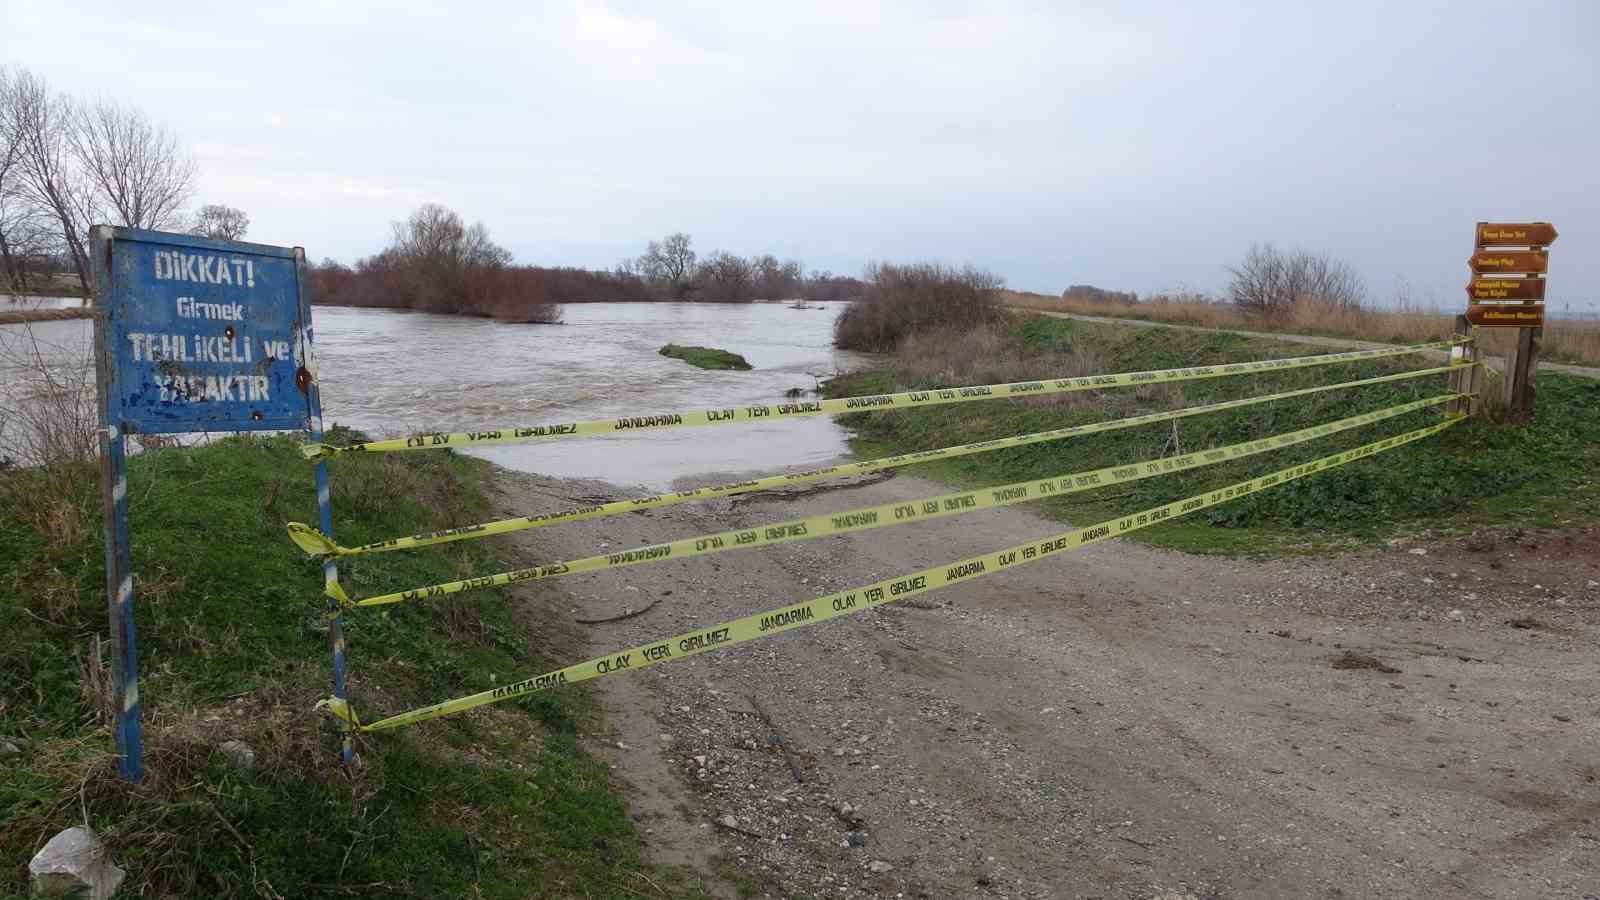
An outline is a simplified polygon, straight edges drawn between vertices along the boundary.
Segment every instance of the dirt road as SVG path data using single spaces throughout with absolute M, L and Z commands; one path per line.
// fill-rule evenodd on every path
M 1042 310 L 1021 307 L 1050 317 L 1073 319 L 1095 323 L 1129 326 L 1162 328 L 1201 332 L 1223 331 L 1244 336 L 1343 349 L 1389 349 L 1396 345 L 1348 338 L 1225 329 L 1218 329 L 1142 320 L 1095 316 Z M 1541 360 L 1538 367 L 1540 371 L 1549 371 L 1589 378 L 1600 378 L 1600 367 L 1574 365 Z M 1502 368 L 1503 360 L 1491 354 L 1484 361 L 1498 371 Z M 1442 350 L 1433 355 L 1441 360 L 1447 356 Z
M 1126 543 L 1103 544 L 842 620 L 598 682 L 612 732 L 593 740 L 628 790 L 652 855 L 706 874 L 714 893 L 780 897 L 1586 897 L 1600 894 L 1600 627 L 1600 534 L 1576 532 L 1408 544 L 1336 561 L 1253 563 L 1189 557 Z M 534 583 L 523 602 L 587 619 L 655 605 L 640 616 L 587 628 L 593 655 L 1063 529 L 1013 507 L 901 528 Z M 942 486 L 904 476 L 852 488 L 730 500 L 524 533 L 518 550 L 530 563 L 943 491 Z M 505 474 L 501 504 L 523 514 L 628 492 L 608 485 Z

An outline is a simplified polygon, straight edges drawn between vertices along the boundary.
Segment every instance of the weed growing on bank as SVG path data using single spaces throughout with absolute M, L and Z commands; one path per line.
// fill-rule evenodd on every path
M 1600 381 L 1540 373 L 1535 419 L 1525 429 L 1472 421 L 1425 441 L 1137 533 L 1139 540 L 1196 552 L 1269 554 L 1372 541 L 1422 527 L 1450 530 L 1495 523 L 1547 526 L 1600 517 L 1600 425 L 1591 412 L 1600 405 Z M 1107 372 L 1120 372 L 1315 354 L 1304 346 L 1226 333 L 1197 333 L 1020 316 L 986 334 L 920 334 L 877 368 L 828 381 L 826 394 L 838 396 Z M 1024 400 L 1009 400 L 847 415 L 860 455 L 875 456 L 933 448 L 1439 365 L 1421 356 Z M 965 486 L 999 484 L 1054 476 L 1253 440 L 1446 392 L 1445 374 L 1412 380 L 1328 392 L 1168 423 L 982 454 L 918 466 L 923 474 Z M 1033 506 L 1056 519 L 1084 524 L 1155 506 L 1423 426 L 1443 415 L 1440 406 L 1280 451 L 1175 475 L 1060 497 Z
M 0 770 L 0 896 L 26 893 L 26 861 L 55 831 L 88 820 L 128 873 L 127 896 L 304 897 L 369 895 L 514 897 L 633 896 L 641 869 L 638 838 L 603 766 L 578 747 L 577 732 L 593 715 L 583 690 L 564 690 L 361 740 L 353 774 L 336 769 L 338 732 L 312 705 L 328 693 L 330 667 L 319 567 L 285 539 L 285 521 L 316 521 L 311 469 L 288 438 L 230 438 L 207 446 L 142 453 L 130 460 L 130 517 L 136 578 L 148 776 L 137 788 L 116 779 L 109 727 L 106 622 L 96 471 L 88 461 L 67 462 L 68 470 L 16 469 L 0 473 L 0 736 L 23 749 Z M 359 711 L 382 714 L 489 687 L 550 667 L 499 592 L 457 602 L 405 605 L 347 615 L 352 692 Z M 331 466 L 338 536 L 359 542 L 479 520 L 488 510 L 481 491 L 488 464 L 444 452 L 343 458 Z M 343 576 L 357 593 L 434 582 L 493 567 L 484 548 L 461 545 L 347 561 Z M 256 767 L 238 771 L 217 748 L 235 738 L 255 749 Z M 561 641 L 545 627 L 540 640 Z

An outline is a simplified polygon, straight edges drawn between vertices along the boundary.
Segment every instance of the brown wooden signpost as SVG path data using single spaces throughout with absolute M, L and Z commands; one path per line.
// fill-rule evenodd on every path
M 1542 328 L 1544 324 L 1544 307 L 1540 305 L 1508 304 L 1499 305 L 1487 304 L 1474 304 L 1469 306 L 1466 317 L 1470 324 L 1483 327 L 1503 327 Z
M 1508 250 L 1484 250 L 1475 253 L 1468 261 L 1473 273 L 1492 275 L 1511 272 L 1545 273 L 1548 267 L 1548 251 L 1534 251 Z
M 1497 223 L 1479 222 L 1478 227 L 1476 244 L 1478 248 L 1491 247 L 1547 247 L 1559 236 L 1553 224 L 1540 222 L 1532 223 Z
M 1548 270 L 1548 247 L 1559 235 L 1551 223 L 1478 223 L 1476 230 L 1475 251 L 1468 261 L 1473 277 L 1465 287 L 1471 303 L 1464 319 L 1475 327 L 1517 327 L 1517 338 L 1507 358 L 1504 374 L 1504 395 L 1508 419 L 1525 422 L 1532 413 L 1537 353 L 1544 323 L 1545 274 Z
M 1541 277 L 1529 276 L 1527 277 L 1476 277 L 1466 286 L 1469 299 L 1476 301 L 1488 300 L 1507 301 L 1543 301 L 1545 296 L 1545 280 Z

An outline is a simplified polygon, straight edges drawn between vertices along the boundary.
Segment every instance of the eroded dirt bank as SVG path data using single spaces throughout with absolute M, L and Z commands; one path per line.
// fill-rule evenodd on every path
M 708 890 L 776 897 L 1582 897 L 1600 894 L 1600 627 L 1600 535 L 1575 532 L 1401 544 L 1373 554 L 1334 560 L 1256 563 L 1190 557 L 1123 543 L 1105 544 L 830 623 L 597 682 L 613 732 L 593 739 L 630 791 L 648 846 L 660 861 L 708 874 Z M 1063 527 L 1016 507 L 854 535 L 529 584 L 524 602 L 583 619 L 655 606 L 627 620 L 585 627 L 589 656 L 1058 531 Z M 903 476 L 842 489 L 752 496 L 528 532 L 512 541 L 529 564 L 944 491 L 943 486 Z M 505 473 L 498 502 L 510 513 L 546 511 L 630 492 L 614 486 Z

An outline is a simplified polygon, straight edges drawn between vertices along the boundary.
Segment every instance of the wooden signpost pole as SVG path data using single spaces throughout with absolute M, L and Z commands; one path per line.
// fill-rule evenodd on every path
M 1460 399 L 1452 400 L 1447 404 L 1445 412 L 1447 416 L 1469 415 L 1476 416 L 1481 412 L 1482 404 L 1481 400 L 1482 368 L 1479 364 L 1472 367 L 1454 370 L 1448 375 L 1448 390 L 1454 394 L 1470 395 Z M 1459 337 L 1466 336 L 1470 339 L 1452 349 L 1452 364 L 1477 363 L 1479 358 L 1476 337 L 1476 330 L 1466 315 L 1457 315 L 1454 324 L 1454 334 Z
M 1535 394 L 1534 377 L 1542 328 L 1518 328 L 1515 342 L 1507 355 L 1504 377 L 1504 401 L 1509 421 L 1524 423 L 1531 417 Z
M 1542 327 L 1523 327 L 1518 329 L 1516 340 L 1507 357 L 1504 382 L 1506 410 L 1511 421 L 1525 424 L 1531 417 L 1536 393 L 1534 381 L 1537 368 L 1537 359 L 1542 333 Z M 1543 251 L 1545 247 L 1533 246 L 1529 248 L 1536 252 Z
M 1468 263 L 1473 276 L 1466 289 L 1471 303 L 1466 317 L 1473 325 L 1517 328 L 1517 334 L 1506 360 L 1503 381 L 1503 395 L 1507 420 L 1524 424 L 1532 415 L 1535 393 L 1534 381 L 1542 329 L 1547 285 L 1544 274 L 1548 269 L 1548 245 L 1558 237 L 1554 226 L 1543 222 L 1510 224 L 1478 222 L 1473 255 Z

